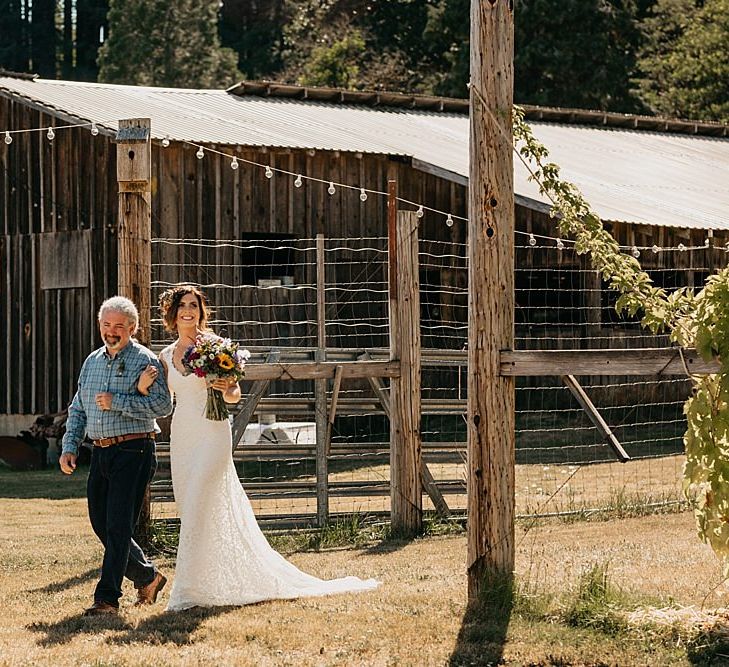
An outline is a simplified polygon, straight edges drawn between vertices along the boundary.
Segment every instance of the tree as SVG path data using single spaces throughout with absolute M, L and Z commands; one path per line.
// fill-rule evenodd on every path
M 632 112 L 641 110 L 641 105 L 631 90 L 631 77 L 633 73 L 640 36 L 635 20 L 637 9 L 633 0 L 523 0 L 517 7 L 515 25 L 515 98 L 521 103 Z
M 20 72 L 28 71 L 30 58 L 27 17 L 23 14 L 23 5 L 21 0 L 0 0 L 0 67 L 13 71 Z
M 104 82 L 156 86 L 207 88 L 228 86 L 241 77 L 236 65 L 237 58 L 232 50 L 221 47 L 218 32 L 218 14 L 219 2 L 215 0 L 178 0 L 171 2 L 164 0 L 111 0 L 108 13 L 109 37 L 99 51 L 99 80 Z
M 654 113 L 676 117 L 729 122 L 729 25 L 729 0 L 659 0 L 653 13 L 642 22 L 646 37 L 645 45 L 640 54 L 639 67 L 642 75 L 637 81 L 641 97 Z
M 238 67 L 248 79 L 261 78 L 281 68 L 281 51 L 282 47 L 285 4 L 284 0 L 223 0 L 220 18 L 220 35 L 223 46 L 232 48 L 238 54 Z
M 96 81 L 98 74 L 98 50 L 103 41 L 103 36 L 108 30 L 107 16 L 109 0 L 76 0 L 75 63 L 73 76 L 76 80 L 91 81 Z

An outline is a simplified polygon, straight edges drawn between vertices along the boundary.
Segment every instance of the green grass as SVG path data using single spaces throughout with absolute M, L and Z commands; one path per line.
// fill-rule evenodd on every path
M 11 471 L 0 467 L 0 498 L 32 499 L 33 498 L 57 500 L 86 497 L 86 481 L 88 473 L 88 467 L 81 467 L 70 476 L 65 475 L 57 468 L 38 471 Z

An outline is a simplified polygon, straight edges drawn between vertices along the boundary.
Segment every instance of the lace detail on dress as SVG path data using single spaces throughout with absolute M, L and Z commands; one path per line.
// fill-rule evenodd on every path
M 326 581 L 304 573 L 271 548 L 256 521 L 250 502 L 239 481 L 232 457 L 231 427 L 228 421 L 218 422 L 207 420 L 204 415 L 207 392 L 204 380 L 194 375 L 182 375 L 172 362 L 172 345 L 160 353 L 168 368 L 168 382 L 176 397 L 176 406 L 171 425 L 170 461 L 174 493 L 181 524 L 176 569 L 168 606 L 168 610 L 180 610 L 195 606 L 243 605 L 271 599 L 287 599 L 375 589 L 380 582 L 350 577 Z

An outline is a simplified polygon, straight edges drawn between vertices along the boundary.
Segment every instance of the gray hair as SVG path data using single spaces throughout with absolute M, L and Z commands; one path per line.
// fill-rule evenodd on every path
M 98 320 L 101 321 L 104 314 L 109 311 L 116 312 L 125 315 L 130 322 L 134 324 L 135 332 L 139 324 L 139 314 L 136 306 L 130 299 L 120 296 L 115 296 L 106 300 L 102 303 L 98 313 Z

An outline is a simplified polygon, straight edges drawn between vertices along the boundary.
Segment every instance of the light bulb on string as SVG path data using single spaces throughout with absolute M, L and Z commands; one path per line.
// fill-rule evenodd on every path
M 200 160 L 202 160 L 204 156 L 204 150 L 201 145 L 200 147 L 199 145 L 198 150 L 196 153 L 196 157 Z
M 9 145 L 12 143 L 13 139 L 9 131 L 5 132 L 4 140 L 5 144 Z
M 556 241 L 556 246 L 558 250 L 563 250 L 565 247 L 564 243 L 561 238 L 557 238 Z
M 707 248 L 711 247 L 711 242 L 709 237 L 708 237 L 705 239 L 704 246 Z
M 266 166 L 265 173 L 266 178 L 271 179 L 273 176 L 273 172 L 270 166 Z
M 165 136 L 162 140 L 161 145 L 165 148 L 169 147 L 170 143 L 169 137 L 167 136 Z
M 445 226 L 452 227 L 454 223 L 454 221 L 452 215 L 449 213 L 446 218 L 445 224 L 447 225 Z
M 362 202 L 364 202 L 367 200 L 368 196 L 364 188 L 361 188 L 359 197 Z
M 633 257 L 636 258 L 636 259 L 640 257 L 640 251 L 637 246 L 633 246 L 631 252 Z
M 688 249 L 687 248 L 683 243 L 679 243 L 678 248 L 678 249 L 680 252 L 684 252 Z
M 302 177 L 299 173 L 296 178 L 294 182 L 294 186 L 298 188 L 300 188 L 302 185 Z
M 239 168 L 239 164 L 237 160 L 237 157 L 234 156 L 231 162 L 230 166 L 232 170 L 236 170 Z
M 47 133 L 47 139 L 52 142 L 55 137 L 55 133 L 52 127 L 49 127 Z
M 416 212 L 416 216 L 421 219 L 424 215 L 424 210 L 422 205 L 420 205 L 417 210 Z
M 658 254 L 661 250 L 662 249 L 658 246 L 654 244 L 651 249 L 654 254 Z
M 537 242 L 536 238 L 535 238 L 534 234 L 529 234 L 528 244 L 532 247 L 536 246 Z
M 99 132 L 97 125 L 94 123 L 91 124 L 90 133 L 93 135 L 91 136 L 96 136 L 100 133 Z
M 330 181 L 327 191 L 329 195 L 334 195 L 336 191 L 335 187 L 332 181 L 331 183 Z

